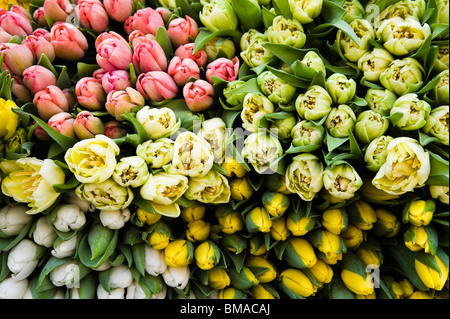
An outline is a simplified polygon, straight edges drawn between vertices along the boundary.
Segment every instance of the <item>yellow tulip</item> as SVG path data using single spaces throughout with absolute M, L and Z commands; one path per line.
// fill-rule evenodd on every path
M 311 281 L 302 271 L 298 269 L 291 268 L 284 271 L 280 274 L 280 278 L 282 283 L 290 292 L 305 298 L 311 296 L 317 291 L 317 287 L 314 286 Z
M 347 288 L 353 292 L 358 295 L 364 295 L 364 296 L 372 294 L 374 291 L 374 285 L 368 283 L 368 278 L 371 274 L 367 274 L 364 278 L 358 274 L 344 268 L 341 272 L 341 277 L 343 281 Z
M 208 275 L 208 284 L 211 288 L 219 290 L 221 290 L 225 288 L 230 285 L 230 278 L 225 268 L 213 268 L 209 270 Z
M 164 255 L 166 263 L 169 267 L 181 267 L 186 266 L 190 264 L 193 258 L 193 244 L 186 240 L 182 239 L 178 239 L 169 243 L 164 250 Z
M 432 255 L 435 259 L 436 263 L 440 270 L 440 273 L 434 269 L 427 266 L 417 259 L 415 259 L 415 269 L 418 275 L 421 280 L 428 288 L 436 290 L 442 290 L 444 286 L 447 281 L 449 273 L 449 267 L 445 265 L 443 261 L 436 255 Z
M 210 223 L 203 221 L 205 220 L 199 219 L 201 220 L 196 220 L 191 222 L 187 224 L 186 237 L 189 241 L 193 242 L 202 241 L 206 240 L 209 237 L 210 233 L 211 227 Z
M 290 237 L 291 232 L 289 230 L 286 225 L 286 218 L 283 216 L 274 220 L 270 231 L 271 236 L 274 240 L 279 241 L 283 241 Z
M 323 212 L 321 222 L 323 227 L 335 235 L 339 235 L 342 231 L 346 230 L 348 226 L 348 222 L 346 210 L 334 208 L 332 209 L 328 209 Z
M 270 261 L 265 258 L 261 256 L 253 256 L 248 259 L 245 263 L 247 266 L 253 266 L 267 268 L 267 270 L 261 274 L 257 276 L 257 280 L 258 279 L 260 283 L 266 283 L 270 282 L 276 278 L 277 274 L 277 273 L 273 265 Z
M 7 140 L 12 137 L 18 126 L 19 120 L 19 116 L 11 110 L 18 107 L 13 101 L 0 98 L 0 118 L 2 119 L 0 122 L 0 139 Z

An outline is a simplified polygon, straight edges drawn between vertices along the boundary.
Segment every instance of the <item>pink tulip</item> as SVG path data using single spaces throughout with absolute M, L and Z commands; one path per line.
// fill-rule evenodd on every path
M 48 120 L 47 124 L 51 127 L 53 128 L 60 133 L 68 137 L 72 138 L 76 138 L 76 135 L 74 129 L 74 124 L 75 120 L 70 113 L 66 112 L 61 112 L 54 115 Z
M 33 98 L 33 97 L 30 91 L 23 83 L 23 81 L 21 77 L 17 76 L 12 76 L 13 81 L 12 90 L 11 88 L 12 93 L 17 99 L 22 101 L 25 102 L 32 102 Z
M 33 102 L 36 108 L 41 119 L 47 121 L 55 114 L 62 112 L 67 112 L 69 108 L 69 104 L 65 95 L 62 90 L 58 87 L 53 85 L 49 85 L 44 90 L 37 92 L 34 96 Z
M 32 35 L 39 37 L 41 37 L 45 39 L 49 42 L 51 41 L 51 38 L 50 31 L 44 28 L 38 28 L 33 31 Z
M 99 80 L 99 82 L 102 82 L 102 80 L 104 76 L 104 75 L 108 72 L 104 70 L 100 68 L 100 69 L 95 70 L 92 75 L 95 79 Z
M 207 56 L 206 52 L 202 49 L 198 50 L 194 55 L 193 53 L 194 47 L 194 43 L 186 43 L 188 44 L 180 45 L 175 51 L 174 56 L 180 57 L 182 61 L 183 60 L 187 58 L 191 59 L 195 61 L 199 67 L 203 67 L 206 65 L 208 57 Z
M 115 39 L 110 38 L 105 40 L 100 43 L 97 49 L 97 54 L 96 59 L 99 66 L 106 71 L 121 70 L 126 70 L 132 62 L 132 52 L 130 46 L 122 41 Z
M 74 122 L 73 126 L 76 136 L 80 139 L 85 139 L 92 138 L 96 135 L 105 133 L 104 125 L 100 118 L 94 116 L 91 112 L 87 111 L 83 111 L 78 113 Z
M 22 44 L 8 43 L 0 43 L 0 55 L 4 52 L 3 65 L 3 70 L 6 70 L 13 75 L 21 76 L 24 70 L 30 66 L 33 65 L 34 61 L 33 54 L 28 47 Z
M 9 41 L 13 36 L 7 32 L 2 28 L 0 26 L 0 43 L 4 43 L 9 42 Z
M 74 11 L 74 7 L 70 1 L 68 0 L 46 0 L 43 5 L 43 9 L 45 14 L 46 15 L 54 21 L 66 21 L 69 15 L 73 13 Z
M 127 35 L 129 35 L 134 29 L 134 15 L 130 16 L 125 20 L 123 28 Z
M 120 138 L 126 136 L 128 132 L 126 126 L 124 125 L 120 122 L 116 120 L 111 120 L 104 124 L 104 127 L 105 131 L 104 135 L 112 139 L 115 139 Z
M 204 80 L 199 79 L 194 82 L 189 82 L 184 86 L 183 91 L 183 95 L 185 99 L 187 105 L 191 111 L 195 112 L 202 111 L 208 109 L 212 105 L 214 98 L 214 94 L 215 94 L 213 86 L 211 84 Z
M 67 99 L 69 107 L 69 110 L 73 109 L 77 102 L 77 98 L 76 97 L 70 88 L 66 88 L 62 90 Z
M 80 22 L 80 25 L 84 28 L 91 29 L 97 32 L 101 32 L 105 31 L 108 26 L 109 22 L 109 17 L 102 3 L 98 0 L 78 0 L 75 10 L 76 15 Z
M 214 83 L 210 76 L 215 76 L 220 78 L 226 81 L 233 81 L 237 78 L 239 67 L 239 61 L 237 57 L 236 57 L 231 60 L 226 58 L 220 58 L 212 62 L 207 65 L 206 76 L 207 80 L 212 84 Z
M 165 27 L 164 21 L 160 14 L 154 9 L 150 7 L 139 9 L 133 16 L 133 30 L 139 30 L 146 34 L 151 34 L 156 35 L 157 29 L 160 27 Z
M 12 5 L 9 11 L 17 13 L 21 15 L 27 19 L 27 20 L 32 21 L 32 15 L 24 8 L 18 5 Z
M 115 71 L 106 72 L 102 78 L 102 85 L 105 92 L 107 94 L 113 90 L 123 90 L 128 87 L 131 87 L 132 85 L 130 78 L 130 76 L 128 72 L 124 70 L 113 70 Z
M 161 71 L 152 71 L 145 73 L 141 73 L 138 77 L 136 85 L 137 90 L 141 93 L 144 98 L 151 101 L 160 102 L 166 99 L 172 99 L 177 95 L 178 91 L 178 87 L 172 77 L 165 72 Z
M 118 22 L 123 23 L 128 17 L 132 15 L 133 9 L 133 5 L 132 0 L 103 0 L 103 4 L 109 16 L 114 20 Z
M 51 136 L 40 126 L 38 124 L 33 131 L 33 134 L 38 140 L 45 141 L 47 142 L 52 140 Z M 32 125 L 36 124 L 36 122 L 34 121 L 32 121 Z
M 22 15 L 18 13 L 10 11 L 8 11 L 1 15 L 0 16 L 0 26 L 3 30 L 12 35 L 16 35 L 22 38 L 23 37 L 28 35 L 32 33 L 33 29 L 30 21 Z
M 89 110 L 93 111 L 102 109 L 103 106 L 106 100 L 106 94 L 101 83 L 96 79 L 92 77 L 84 77 L 78 81 L 75 87 L 75 93 L 79 104 L 83 107 Z
M 118 33 L 114 31 L 109 31 L 107 32 L 103 32 L 97 36 L 95 43 L 95 47 L 97 51 L 97 49 L 101 42 L 102 42 L 107 39 L 115 39 L 123 41 L 124 43 L 128 45 L 128 41 L 121 35 Z
M 129 87 L 123 90 L 116 90 L 112 91 L 108 94 L 106 104 L 105 102 L 105 107 L 109 114 L 115 117 L 117 120 L 122 121 L 122 114 L 131 112 L 134 107 L 138 106 L 142 106 L 145 104 L 145 100 L 141 93 L 131 87 Z
M 44 90 L 47 86 L 52 85 L 56 85 L 57 79 L 53 72 L 46 68 L 40 65 L 33 65 L 24 70 L 23 74 L 23 84 L 30 90 L 31 94 L 35 95 L 39 91 Z
M 165 7 L 159 7 L 155 9 L 160 15 L 165 23 L 167 23 L 169 21 L 173 14 L 171 10 Z
M 49 26 L 45 16 L 44 8 L 42 7 L 38 7 L 33 13 L 33 19 L 39 26 L 43 27 L 47 27 Z
M 26 37 L 22 43 L 23 44 L 27 46 L 33 54 L 34 60 L 38 62 L 40 58 L 43 53 L 47 58 L 48 58 L 50 62 L 54 61 L 56 57 L 55 51 L 51 43 L 44 38 L 46 37 L 39 37 L 34 35 L 30 35 Z
M 135 48 L 138 44 L 143 43 L 149 43 L 152 41 L 150 40 L 155 40 L 155 36 L 151 34 L 145 34 L 142 32 L 138 30 L 135 30 L 131 32 L 128 37 L 129 43 L 131 44 L 132 48 Z
M 57 57 L 63 59 L 63 60 L 76 61 L 80 60 L 85 54 L 88 48 L 88 43 L 86 38 L 83 33 L 79 30 L 73 25 L 68 23 L 63 22 L 59 22 L 54 24 L 50 31 L 51 43 L 53 45 Z
M 133 65 L 137 73 L 144 73 L 152 71 L 166 71 L 168 62 L 164 51 L 156 40 L 152 40 L 147 43 L 141 43 L 137 45 L 134 49 L 133 58 Z
M 194 41 L 198 34 L 198 26 L 196 22 L 191 17 L 187 16 L 184 18 L 177 18 L 173 20 L 169 23 L 167 31 L 170 39 L 174 48 L 176 48 L 181 45 L 189 43 Z
M 178 86 L 184 86 L 190 77 L 194 77 L 200 80 L 200 69 L 196 63 L 190 59 L 186 59 L 182 60 L 176 56 L 171 60 L 167 71 L 169 75 L 173 77 L 174 81 L 176 82 Z

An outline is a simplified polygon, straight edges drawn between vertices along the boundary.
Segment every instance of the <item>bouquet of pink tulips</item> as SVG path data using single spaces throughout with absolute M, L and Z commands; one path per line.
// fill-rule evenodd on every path
M 449 299 L 448 217 L 449 193 L 449 1 L 443 0 L 16 0 L 0 3 L 0 299 L 306 299 Z

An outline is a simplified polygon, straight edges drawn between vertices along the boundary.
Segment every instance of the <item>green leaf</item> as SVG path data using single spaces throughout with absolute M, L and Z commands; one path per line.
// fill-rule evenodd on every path
M 275 75 L 279 78 L 283 80 L 296 87 L 300 88 L 305 89 L 309 87 L 311 82 L 309 80 L 305 80 L 299 77 L 294 74 L 291 74 L 281 70 L 273 68 L 274 67 L 267 66 L 268 70 L 269 70 Z
M 328 152 L 331 152 L 341 146 L 349 140 L 349 137 L 343 138 L 336 138 L 332 136 L 327 132 L 326 137 L 326 141 Z
M 131 246 L 131 249 L 133 257 L 133 262 L 135 266 L 139 273 L 143 276 L 145 276 L 146 271 L 145 250 L 145 244 L 143 243 L 139 243 L 141 244 L 136 244 Z
M 155 37 L 155 39 L 160 45 L 165 53 L 166 57 L 170 60 L 172 58 L 173 54 L 173 47 L 169 36 L 166 28 L 161 26 L 160 26 L 157 30 Z
M 238 19 L 239 24 L 243 29 L 244 33 L 245 32 L 251 29 L 259 29 L 262 25 L 263 21 L 262 20 L 262 13 L 261 8 L 258 2 L 256 2 L 249 0 L 231 0 L 231 4 Z
M 230 90 L 229 89 L 229 94 L 249 93 L 251 93 L 263 95 L 263 94 L 260 88 L 257 83 L 257 78 L 255 77 L 248 80 L 242 85 L 234 89 Z
M 428 150 L 430 157 L 430 165 L 431 169 L 429 177 L 425 183 L 427 185 L 449 186 L 449 161 L 447 161 L 438 155 Z
M 49 126 L 46 122 L 39 118 L 34 115 L 29 115 L 37 122 L 42 129 L 48 133 L 53 140 L 61 146 L 64 151 L 66 151 L 70 148 L 75 144 L 79 141 L 69 137 L 68 137 L 60 133 L 53 128 Z
M 141 143 L 150 139 L 147 132 L 140 122 L 136 119 L 136 115 L 133 113 L 125 113 L 121 115 L 123 119 L 128 121 L 133 125 L 135 132 L 139 135 L 141 142 Z
M 205 45 L 211 40 L 216 37 L 231 37 L 235 43 L 235 44 L 239 44 L 242 35 L 239 31 L 235 30 L 221 30 L 213 32 L 205 31 L 206 30 L 201 30 L 195 39 L 193 53 L 194 54 L 197 52 Z
M 200 18 L 199 20 L 199 15 L 191 6 L 187 0 L 176 0 L 175 2 L 177 7 L 181 8 L 183 15 L 188 16 L 195 20 L 197 24 L 201 23 Z
M 291 19 L 292 17 L 292 13 L 291 13 L 288 0 L 273 0 L 272 3 L 273 7 L 275 8 L 276 12 L 282 15 L 287 19 Z

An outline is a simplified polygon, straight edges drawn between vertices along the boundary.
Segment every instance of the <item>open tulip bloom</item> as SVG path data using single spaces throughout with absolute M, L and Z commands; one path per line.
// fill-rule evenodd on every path
M 0 299 L 281 299 L 449 299 L 448 213 L 449 195 L 449 0 L 156 0 L 0 0 Z

